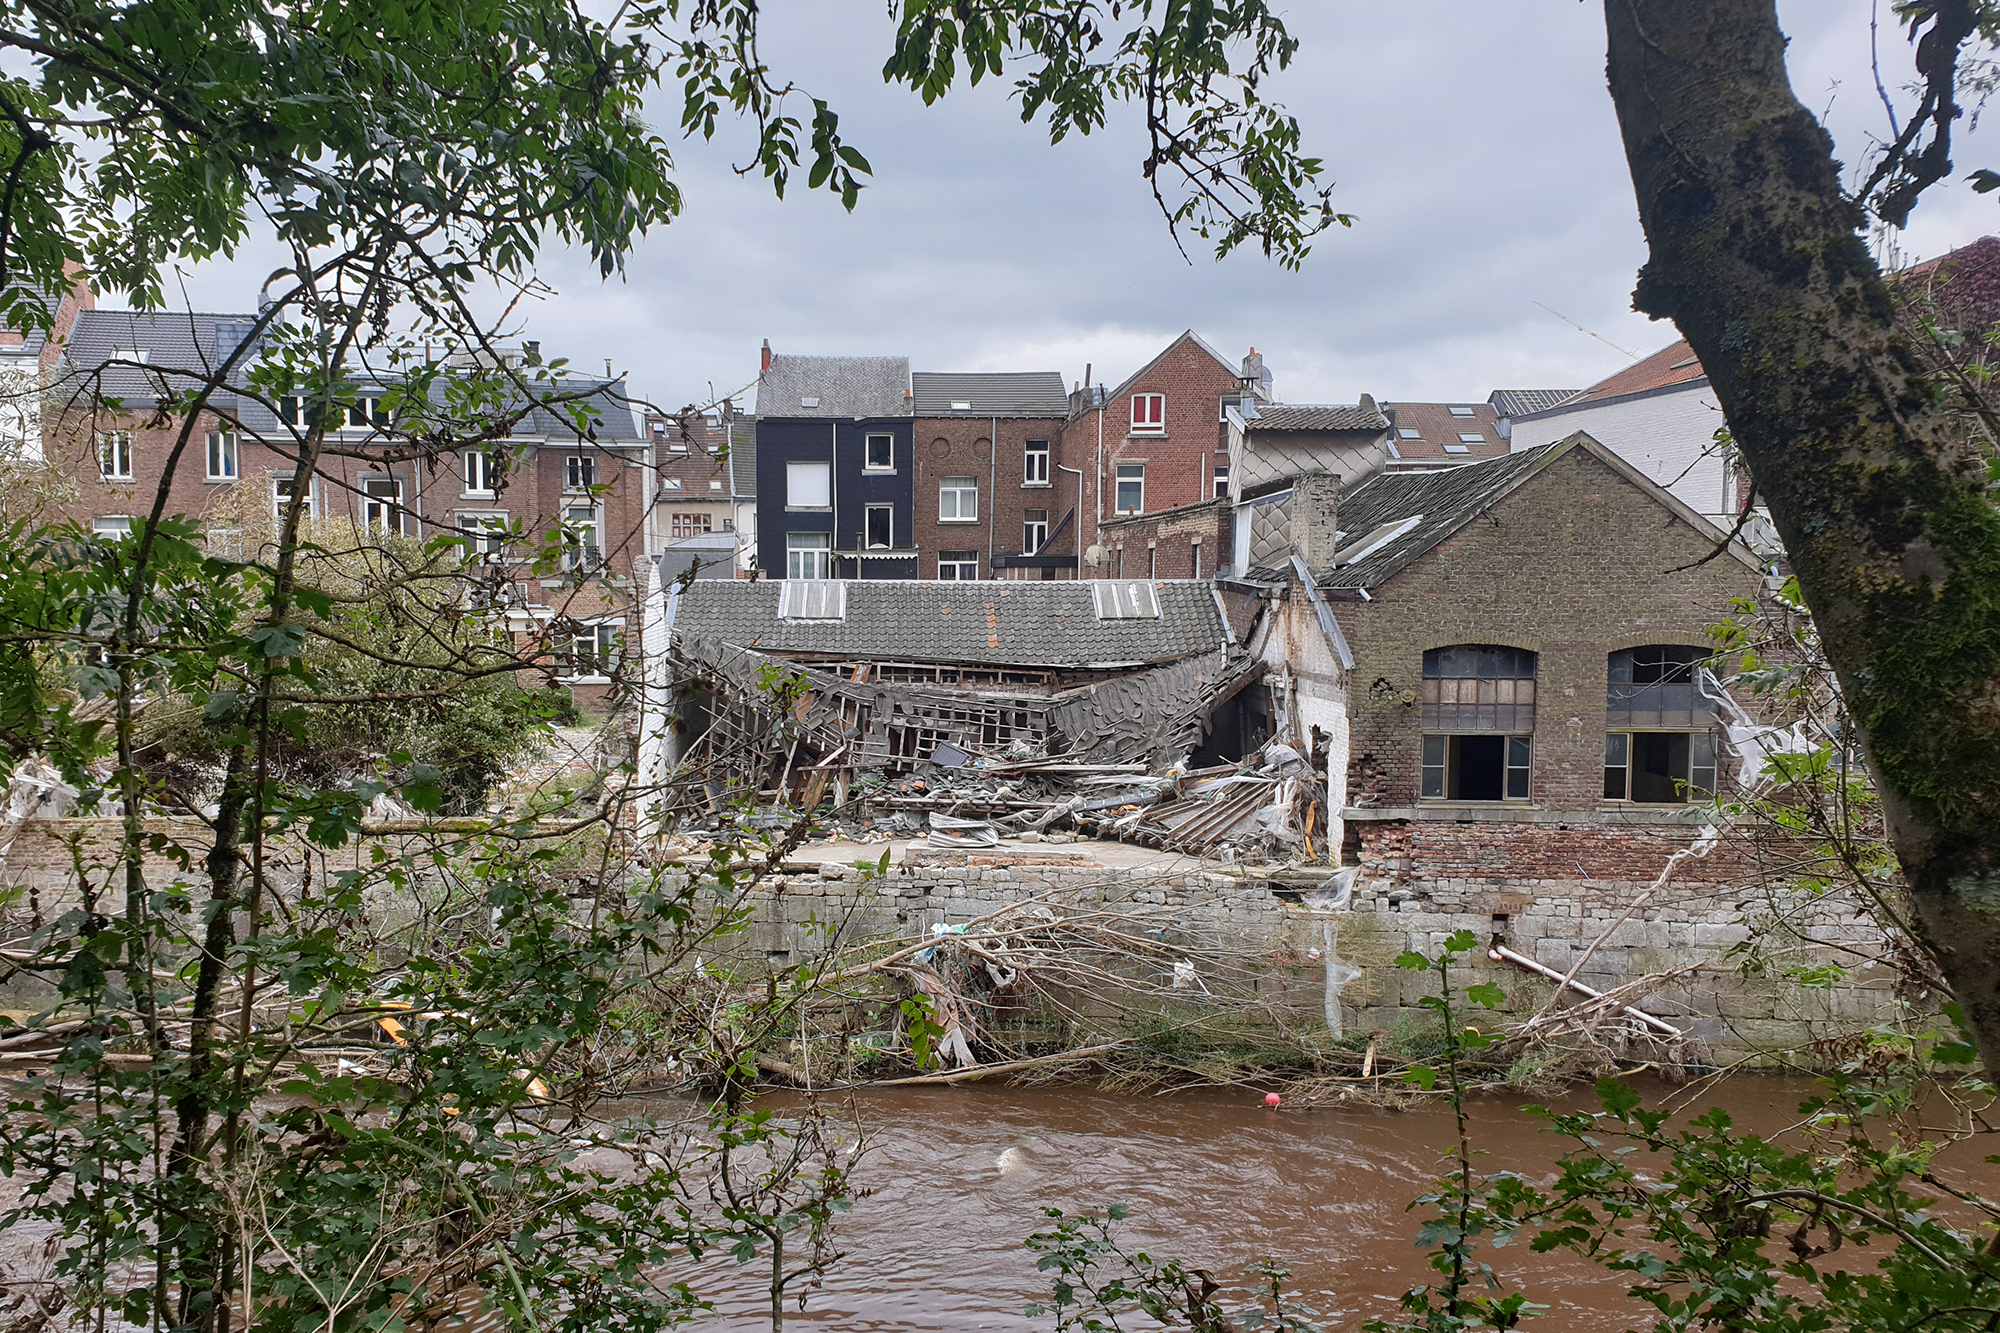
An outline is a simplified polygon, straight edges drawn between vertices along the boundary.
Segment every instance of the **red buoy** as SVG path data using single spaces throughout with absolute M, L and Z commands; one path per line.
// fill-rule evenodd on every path
M 1280 1093 L 1270 1092 L 1265 1095 L 1264 1102 L 1267 1107 L 1276 1107 L 1280 1105 L 1281 1101 Z

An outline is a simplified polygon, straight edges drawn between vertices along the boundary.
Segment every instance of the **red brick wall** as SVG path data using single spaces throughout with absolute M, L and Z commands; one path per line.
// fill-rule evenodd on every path
M 1609 827 L 1597 822 L 1496 824 L 1486 823 L 1470 828 L 1457 822 L 1365 821 L 1349 821 L 1350 837 L 1359 841 L 1361 862 L 1375 872 L 1418 886 L 1464 880 L 1574 880 L 1584 876 L 1597 881 L 1649 882 L 1657 877 L 1671 855 L 1691 844 L 1698 831 L 1685 825 Z M 1676 883 L 1725 883 L 1742 879 L 1753 870 L 1747 839 L 1728 839 L 1706 857 L 1685 859 L 1675 868 Z
M 1108 562 L 1094 573 L 1100 576 L 1181 579 L 1213 576 L 1219 562 L 1226 562 L 1233 543 L 1233 513 L 1228 501 L 1211 501 L 1167 511 L 1105 520 L 1099 542 L 1107 548 Z
M 1053 418 L 1001 418 L 956 416 L 918 418 L 915 423 L 915 472 L 913 480 L 914 538 L 920 551 L 919 578 L 935 577 L 939 550 L 977 549 L 981 578 L 997 577 L 989 562 L 989 551 L 1011 555 L 1022 551 L 1024 510 L 1047 509 L 1051 531 L 1077 502 L 1077 478 L 1058 469 L 1058 464 L 1078 465 L 1063 455 L 1063 422 Z M 940 522 L 939 483 L 946 476 L 971 476 L 979 479 L 980 512 L 977 524 Z M 1024 446 L 1028 440 L 1048 440 L 1051 454 L 1050 484 L 1029 486 L 1025 481 Z M 1046 549 L 1050 554 L 1079 554 L 1078 532 L 1087 533 L 1087 509 Z M 1002 571 L 1002 576 L 1040 578 L 1040 571 Z M 1059 571 L 1059 578 L 1075 577 L 1072 571 Z
M 1102 407 L 1103 459 L 1098 472 L 1098 408 L 1073 417 L 1063 435 L 1069 464 L 1097 474 L 1106 522 L 1114 514 L 1116 469 L 1119 462 L 1145 463 L 1145 513 L 1202 503 L 1213 498 L 1213 469 L 1220 455 L 1226 455 L 1226 429 L 1221 421 L 1221 399 L 1241 393 L 1241 381 L 1234 368 L 1223 365 L 1193 338 L 1181 339 Z M 1147 393 L 1164 394 L 1164 433 L 1135 435 L 1131 430 L 1131 397 Z M 1095 514 L 1096 495 L 1088 496 L 1088 512 Z M 1108 528 L 1095 539 L 1107 546 Z
M 1499 644 L 1536 651 L 1539 655 L 1531 802 L 1546 809 L 1601 809 L 1607 656 L 1612 650 L 1648 643 L 1705 644 L 1707 627 L 1729 614 L 1731 598 L 1755 595 L 1760 577 L 1726 554 L 1696 568 L 1682 568 L 1708 554 L 1713 544 L 1598 459 L 1579 448 L 1560 459 L 1372 593 L 1375 600 L 1332 603 L 1357 660 L 1350 682 L 1349 805 L 1415 806 L 1420 788 L 1422 659 L 1424 650 L 1456 644 Z

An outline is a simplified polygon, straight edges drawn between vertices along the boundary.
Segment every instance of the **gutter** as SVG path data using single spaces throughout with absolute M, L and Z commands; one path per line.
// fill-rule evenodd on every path
M 1324 634 L 1334 649 L 1343 669 L 1352 671 L 1354 659 L 1349 645 L 1301 557 L 1294 553 L 1289 557 L 1291 565 L 1301 582 L 1306 595 L 1314 607 Z

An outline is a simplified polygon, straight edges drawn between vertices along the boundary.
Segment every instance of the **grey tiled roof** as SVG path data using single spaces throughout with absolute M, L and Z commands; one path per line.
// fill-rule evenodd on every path
M 19 346 L 0 349 L 11 355 L 38 357 L 47 345 L 49 334 L 46 329 L 26 327 L 27 321 L 22 315 L 40 303 L 52 320 L 56 317 L 63 297 L 61 293 L 52 293 L 41 284 L 23 280 L 9 283 L 7 288 L 21 292 L 7 317 L 0 317 L 0 325 L 22 335 L 23 341 Z
M 1580 389 L 1498 389 L 1491 394 L 1488 401 L 1497 415 L 1510 418 L 1547 410 L 1576 395 Z
M 945 416 L 1066 417 L 1069 399 L 1059 371 L 1007 373 L 956 373 L 918 372 L 912 375 L 914 412 L 918 416 Z M 967 403 L 967 409 L 953 408 L 955 403 Z
M 781 580 L 699 582 L 680 596 L 672 627 L 677 636 L 717 641 L 769 653 L 826 653 L 879 659 L 1040 667 L 1104 667 L 1170 661 L 1218 649 L 1224 641 L 1210 584 L 1196 580 L 1157 583 L 1162 614 L 1158 619 L 1098 620 L 1090 581 L 917 581 L 861 580 L 847 584 L 845 621 L 785 622 L 778 617 Z
M 134 404 L 150 404 L 162 391 L 177 392 L 196 387 L 257 322 L 252 313 L 148 312 L 97 309 L 80 312 L 68 343 L 55 392 L 59 398 L 100 395 Z M 599 444 L 633 443 L 644 439 L 623 381 L 565 377 L 558 385 L 544 386 L 548 394 L 582 395 L 594 418 L 588 428 Z M 578 431 L 568 414 L 537 403 L 512 431 L 516 438 L 578 439 Z M 282 429 L 274 413 L 252 398 L 224 389 L 210 400 L 219 409 L 234 413 L 247 430 L 274 434 Z M 242 358 L 230 384 L 240 389 L 252 358 Z
M 910 413 L 910 375 L 907 357 L 847 357 L 776 355 L 758 382 L 756 412 L 759 417 L 798 418 L 855 418 L 905 416 Z
M 729 463 L 731 471 L 733 494 L 739 498 L 754 499 L 757 493 L 756 474 L 757 453 L 755 416 L 746 416 L 732 420 L 729 431 Z
M 1377 587 L 1456 530 L 1530 474 L 1549 451 L 1565 447 L 1560 443 L 1430 472 L 1387 472 L 1373 477 L 1339 500 L 1338 522 L 1346 542 L 1356 542 L 1382 526 L 1420 515 L 1422 519 L 1409 531 L 1360 560 L 1332 570 L 1312 570 L 1321 587 L 1350 588 Z
M 1378 431 L 1389 427 L 1389 421 L 1382 413 L 1356 405 L 1336 404 L 1269 404 L 1256 406 L 1256 416 L 1245 422 L 1248 429 L 1279 431 Z

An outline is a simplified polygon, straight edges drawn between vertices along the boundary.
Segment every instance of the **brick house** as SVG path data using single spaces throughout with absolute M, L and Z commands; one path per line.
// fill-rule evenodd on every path
M 755 443 L 758 566 L 767 577 L 793 579 L 917 578 L 913 502 L 914 449 L 908 358 L 772 355 L 767 344 L 758 385 Z
M 1239 369 L 1189 329 L 1118 386 L 1104 394 L 1091 390 L 1079 396 L 1062 436 L 1061 453 L 1095 480 L 1087 508 L 1091 524 L 1086 547 L 1121 542 L 1128 552 L 1127 569 L 1148 540 L 1157 558 L 1163 538 L 1192 561 L 1192 536 L 1201 535 L 1212 549 L 1218 544 L 1220 520 L 1206 510 L 1171 520 L 1198 529 L 1151 533 L 1149 525 L 1130 525 L 1106 533 L 1105 525 L 1115 518 L 1209 505 L 1228 485 L 1226 408 L 1245 401 L 1270 402 L 1271 380 L 1254 348 Z M 1114 568 L 1086 569 L 1090 576 L 1115 576 Z
M 1713 707 L 1695 683 L 1696 664 L 1710 652 L 1706 629 L 1731 613 L 1731 599 L 1757 596 L 1762 582 L 1758 560 L 1739 542 L 1728 542 L 1725 557 L 1695 564 L 1725 541 L 1724 532 L 1586 434 L 1554 444 L 1448 470 L 1381 473 L 1345 493 L 1327 477 L 1301 478 L 1293 498 L 1297 558 L 1224 583 L 1225 595 L 1262 586 L 1279 606 L 1264 654 L 1316 750 L 1351 853 L 1364 860 L 1433 828 L 1463 841 L 1469 824 L 1506 826 L 1485 843 L 1486 864 L 1499 879 L 1571 855 L 1586 828 L 1599 864 L 1625 846 L 1654 851 L 1663 836 L 1684 834 L 1687 797 L 1727 781 L 1728 761 Z
M 995 578 L 1047 580 L 1076 577 L 1081 549 L 1085 476 L 1059 452 L 1069 403 L 1058 371 L 1019 373 L 914 373 L 911 378 L 916 440 L 914 480 L 914 542 L 920 553 L 918 578 L 960 579 Z
M 601 702 L 630 612 L 631 570 L 644 557 L 653 460 L 621 381 L 563 381 L 561 392 L 587 404 L 582 428 L 564 412 L 536 404 L 500 437 L 438 457 L 408 458 L 409 441 L 366 387 L 329 432 L 308 490 L 306 517 L 316 524 L 340 524 L 356 535 L 424 540 L 453 532 L 466 536 L 477 582 L 491 587 L 525 647 L 549 641 L 548 669 L 583 703 Z M 216 393 L 189 430 L 178 462 L 172 456 L 188 424 L 154 408 L 164 396 L 191 388 L 252 334 L 256 317 L 245 314 L 132 312 L 82 310 L 51 373 L 45 451 L 48 464 L 71 480 L 70 515 L 105 536 L 126 532 L 151 511 L 164 483 L 164 514 L 199 520 L 210 546 L 225 554 L 250 555 L 275 532 L 280 509 L 294 493 L 300 447 L 309 428 L 310 405 L 286 399 L 275 410 L 235 385 Z M 531 563 L 550 542 L 559 548 L 558 569 L 536 572 Z
M 649 413 L 645 424 L 656 467 L 657 491 L 650 516 L 649 549 L 668 557 L 675 570 L 694 565 L 702 576 L 736 577 L 736 572 L 755 568 L 755 421 L 738 417 L 732 402 L 706 412 L 691 408 L 675 417 Z

